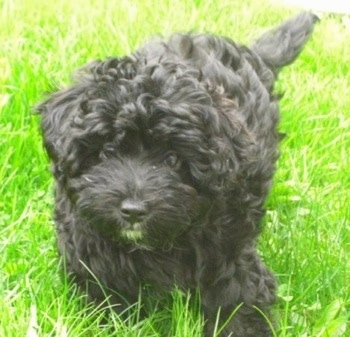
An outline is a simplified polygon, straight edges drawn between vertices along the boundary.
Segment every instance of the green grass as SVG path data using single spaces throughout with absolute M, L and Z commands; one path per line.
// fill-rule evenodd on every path
M 174 31 L 208 31 L 226 35 L 242 42 L 248 42 L 270 26 L 289 16 L 293 11 L 256 0 L 242 1 L 226 0 L 216 1 L 186 0 L 157 2 L 148 0 L 59 1 L 0 0 L 0 240 L 0 336 L 109 336 L 113 335 L 122 336 L 170 336 L 183 337 L 200 336 L 202 324 L 198 310 L 189 309 L 188 299 L 179 293 L 174 294 L 174 302 L 152 311 L 147 319 L 139 320 L 136 307 L 129 320 L 123 321 L 114 315 L 104 322 L 100 308 L 86 307 L 81 294 L 61 276 L 55 245 L 55 237 L 52 222 L 52 181 L 38 131 L 38 116 L 31 116 L 31 108 L 51 86 L 67 83 L 72 70 L 93 59 L 127 54 L 150 36 L 157 34 L 168 35 Z M 349 316 L 350 308 L 350 102 L 350 18 L 327 15 L 317 27 L 313 37 L 297 62 L 282 72 L 278 88 L 285 93 L 282 106 L 281 130 L 288 134 L 282 144 L 282 153 L 273 189 L 267 205 L 268 210 L 265 229 L 260 241 L 259 248 L 266 262 L 278 276 L 280 299 L 276 309 L 279 325 L 276 336 L 307 337 L 350 336 Z

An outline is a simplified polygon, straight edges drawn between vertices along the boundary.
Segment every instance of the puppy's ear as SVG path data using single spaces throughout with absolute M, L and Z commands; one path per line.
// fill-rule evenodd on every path
M 78 113 L 80 102 L 84 91 L 82 87 L 78 86 L 75 86 L 70 88 L 53 94 L 47 99 L 36 106 L 35 111 L 41 115 L 41 129 L 43 136 L 44 145 L 51 160 L 56 163 L 59 162 L 64 154 L 67 144 L 72 136 L 70 131 L 72 122 Z
M 47 99 L 40 103 L 34 108 L 34 112 L 41 115 L 41 121 L 40 125 L 43 137 L 43 144 L 53 165 L 53 172 L 57 179 L 65 170 L 66 163 L 70 156 L 74 153 L 74 145 L 75 123 L 80 119 L 82 114 L 81 109 L 82 105 L 86 99 L 86 94 L 89 89 L 92 90 L 96 85 L 96 78 L 95 73 L 97 68 L 101 62 L 96 61 L 79 70 L 76 79 L 76 84 L 68 88 L 51 94 Z
M 41 114 L 41 128 L 43 136 L 44 145 L 53 164 L 53 172 L 57 178 L 66 175 L 73 176 L 79 173 L 85 167 L 91 166 L 95 161 L 96 154 L 100 146 L 105 140 L 109 133 L 113 132 L 114 122 L 116 118 L 121 97 L 115 94 L 115 87 L 119 80 L 132 78 L 135 74 L 135 62 L 129 58 L 111 58 L 102 62 L 97 60 L 80 69 L 75 76 L 75 85 L 52 94 L 49 98 L 36 106 L 36 112 Z

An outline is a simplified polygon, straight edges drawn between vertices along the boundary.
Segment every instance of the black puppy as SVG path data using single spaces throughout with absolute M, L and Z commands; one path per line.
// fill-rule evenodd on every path
M 264 212 L 263 206 L 270 187 L 278 154 L 279 135 L 276 129 L 279 118 L 278 98 L 273 94 L 273 86 L 279 69 L 294 60 L 311 34 L 317 18 L 310 13 L 302 13 L 262 36 L 249 49 L 227 38 L 210 35 L 174 35 L 167 41 L 150 42 L 130 56 L 96 62 L 80 70 L 74 85 L 51 96 L 37 108 L 42 115 L 41 124 L 45 146 L 52 163 L 52 171 L 56 180 L 55 209 L 59 250 L 66 260 L 68 270 L 80 285 L 87 286 L 91 299 L 103 301 L 105 291 L 119 310 L 123 310 L 127 304 L 137 301 L 140 289 L 145 283 L 157 291 L 168 291 L 177 286 L 182 289 L 200 290 L 202 307 L 207 321 L 206 334 L 211 337 L 219 308 L 221 322 L 225 322 L 237 306 L 241 305 L 223 330 L 222 336 L 250 337 L 271 336 L 269 325 L 257 308 L 270 318 L 269 308 L 275 301 L 276 280 L 259 258 L 255 244 Z

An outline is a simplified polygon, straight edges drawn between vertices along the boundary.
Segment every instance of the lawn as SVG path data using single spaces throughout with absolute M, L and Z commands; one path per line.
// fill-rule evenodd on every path
M 0 267 L 0 336 L 8 337 L 65 336 L 100 336 L 185 337 L 200 336 L 202 325 L 198 305 L 179 292 L 175 292 L 173 303 L 158 307 L 145 319 L 139 319 L 137 307 L 127 322 L 113 315 L 107 320 L 103 320 L 100 308 L 87 307 L 81 294 L 62 277 L 55 245 L 55 235 L 52 220 L 52 180 L 49 173 L 48 161 L 43 151 L 38 127 L 39 117 L 31 114 L 32 108 L 50 88 L 68 83 L 71 71 L 91 60 L 114 55 L 126 55 L 150 36 L 160 34 L 166 36 L 175 31 L 191 31 L 212 32 L 228 36 L 247 44 L 266 29 L 297 11 L 257 0 L 238 1 L 190 0 L 169 1 L 131 0 L 76 0 L 38 1 L 20 0 L 0 0 Z M 277 275 L 279 284 L 279 301 L 276 307 L 276 315 L 279 326 L 275 336 L 307 337 L 350 336 L 350 88 L 350 16 L 324 15 L 316 28 L 312 39 L 296 62 L 281 73 L 277 89 L 285 94 L 280 106 L 282 111 L 280 130 L 288 134 L 281 145 L 282 153 L 270 198 L 266 206 L 265 228 L 259 243 L 259 249 L 265 261 Z

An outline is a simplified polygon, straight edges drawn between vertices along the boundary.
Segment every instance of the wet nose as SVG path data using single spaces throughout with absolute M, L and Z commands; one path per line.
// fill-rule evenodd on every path
M 140 222 L 144 219 L 147 214 L 147 209 L 144 203 L 141 201 L 131 199 L 127 199 L 122 202 L 120 210 L 121 210 L 121 214 L 124 219 L 133 224 L 139 222 Z

